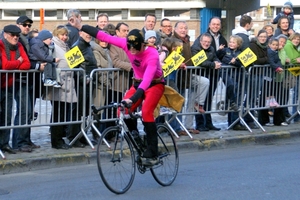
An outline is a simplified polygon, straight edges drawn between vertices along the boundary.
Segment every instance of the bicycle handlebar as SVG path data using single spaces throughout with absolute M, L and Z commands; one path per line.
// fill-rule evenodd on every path
M 128 103 L 125 101 L 121 101 L 121 103 L 112 103 L 108 105 L 104 106 L 99 107 L 101 108 L 96 108 L 93 104 L 91 107 L 93 114 L 97 114 L 101 111 L 106 109 L 115 108 L 122 108 L 119 110 L 124 111 L 126 110 L 123 108 L 127 108 L 128 112 L 128 114 L 131 118 L 136 119 L 141 117 L 141 115 L 137 113 L 132 113 L 130 109 L 132 105 L 132 103 Z

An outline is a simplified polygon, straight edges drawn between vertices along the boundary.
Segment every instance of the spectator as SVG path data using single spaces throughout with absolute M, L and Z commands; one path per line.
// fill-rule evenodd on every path
M 161 42 L 163 42 L 163 40 L 172 36 L 172 32 L 173 30 L 171 22 L 168 18 L 165 18 L 161 20 L 160 24 L 160 28 L 159 33 L 161 38 Z
M 56 69 L 56 65 L 59 61 L 60 59 L 59 58 L 55 58 L 52 56 L 53 50 L 54 47 L 52 43 L 52 39 L 53 35 L 47 30 L 42 30 L 38 35 L 37 37 L 31 39 L 30 42 L 30 50 L 28 55 L 29 55 L 30 60 L 36 63 L 46 63 L 44 67 L 44 86 L 52 86 L 56 88 L 60 88 L 62 86 L 55 80 L 57 80 Z
M 78 40 L 79 36 L 79 30 L 75 27 L 74 27 L 68 22 L 66 25 L 67 29 L 68 27 L 69 34 L 69 38 L 67 42 L 69 48 L 72 48 L 73 44 Z M 69 9 L 67 12 L 67 17 L 68 21 L 71 19 L 77 19 L 81 21 L 82 21 L 81 14 L 79 10 L 75 9 Z
M 75 80 L 75 87 L 77 94 L 78 99 L 76 108 L 79 108 L 73 110 L 73 119 L 80 119 L 89 115 L 90 107 L 90 98 L 93 94 L 90 94 L 90 86 L 89 77 L 91 74 L 92 70 L 97 69 L 97 62 L 94 55 L 90 44 L 92 37 L 88 34 L 80 30 L 79 34 L 80 36 L 77 42 L 72 45 L 74 46 L 78 46 L 83 55 L 85 60 L 76 68 L 80 68 L 84 69 L 86 77 L 86 86 L 84 81 L 84 77 L 82 73 L 76 73 L 74 78 Z M 76 135 L 81 131 L 81 124 L 74 124 L 69 127 L 69 134 L 67 137 L 70 141 L 74 139 Z M 84 148 L 86 141 L 84 137 L 79 141 L 78 139 L 73 145 L 73 147 L 77 147 Z M 85 87 L 86 94 L 85 103 L 84 100 L 83 94 L 84 88 Z M 83 108 L 85 105 L 85 113 L 83 113 Z
M 97 76 L 96 85 L 96 89 L 93 93 L 93 104 L 98 107 L 105 105 L 105 103 L 109 104 L 110 102 L 111 101 L 106 102 L 106 94 L 108 90 L 111 90 L 112 81 L 111 71 L 100 71 Z M 109 53 L 109 44 L 106 42 L 101 41 L 97 39 L 94 39 L 96 40 L 90 42 L 95 58 L 97 62 L 97 67 L 100 68 L 113 68 L 113 65 L 112 60 Z M 94 130 L 92 131 L 93 135 L 93 139 L 94 143 L 98 143 L 99 136 Z M 96 126 L 100 127 L 100 123 Z M 106 138 L 109 139 L 111 138 Z
M 282 18 L 279 18 L 277 26 L 277 29 L 275 30 L 274 37 L 276 37 L 281 34 L 283 34 L 287 36 L 288 37 L 294 33 L 295 32 L 291 29 L 289 29 L 289 25 L 290 23 L 288 17 L 284 16 L 280 17 Z
M 290 64 L 296 65 L 300 63 L 300 54 L 298 48 L 299 50 L 300 44 L 300 34 L 296 32 L 297 33 L 292 34 L 287 41 L 285 47 L 284 45 L 284 49 L 288 58 L 290 59 Z M 293 100 L 293 104 L 297 104 L 298 100 L 298 89 L 299 91 L 298 84 L 299 86 L 298 79 L 297 78 L 297 82 L 294 88 Z M 298 115 L 294 117 L 294 122 L 299 122 L 300 120 L 300 116 Z M 293 107 L 293 113 L 296 113 L 297 111 L 297 106 Z
M 271 21 L 272 24 L 276 24 L 278 23 L 280 18 L 284 16 L 288 18 L 289 22 L 289 28 L 288 26 L 289 31 L 293 31 L 294 25 L 294 19 L 293 6 L 291 2 L 285 2 L 283 6 L 281 12 L 278 13 L 276 17 L 272 20 Z
M 231 35 L 229 42 L 229 46 L 224 48 L 219 48 L 218 54 L 221 59 L 222 64 L 235 66 L 237 68 L 230 71 L 224 68 L 221 72 L 221 76 L 223 81 L 226 86 L 226 100 L 229 100 L 230 110 L 238 111 L 238 106 L 242 98 L 243 98 L 242 89 L 240 86 L 242 86 L 242 79 L 240 78 L 242 74 L 241 68 L 243 67 L 241 63 L 237 57 L 241 52 L 240 48 L 242 45 L 243 41 L 241 37 L 237 35 Z M 239 117 L 237 112 L 232 113 L 228 113 L 228 125 L 230 126 Z M 242 124 L 238 123 L 233 126 L 233 130 L 247 130 Z
M 215 53 L 218 53 L 219 48 L 223 48 L 228 46 L 226 39 L 222 36 L 221 31 L 221 20 L 220 18 L 215 16 L 210 19 L 209 23 L 209 27 L 207 31 L 208 34 L 212 36 L 211 46 Z M 208 124 L 212 124 L 211 114 L 207 114 L 203 115 L 195 115 L 197 127 L 196 128 L 201 130 L 204 131 L 209 131 L 209 129 L 208 128 L 204 126 L 204 120 L 208 121 Z M 208 96 L 213 96 L 217 86 L 217 83 L 219 80 L 217 73 L 215 79 L 210 79 L 210 87 L 208 92 Z M 194 48 L 195 52 L 196 51 L 201 48 L 200 40 L 201 34 L 195 41 L 192 46 L 192 52 Z M 220 128 L 214 127 L 214 130 L 220 130 Z M 210 107 L 209 108 L 211 107 L 211 103 L 205 104 Z M 227 83 L 223 81 L 225 85 Z
M 34 108 L 33 107 L 36 97 L 40 97 L 41 94 L 38 93 L 39 89 L 40 89 L 39 84 L 40 80 L 38 75 L 41 75 L 36 73 L 37 76 L 35 76 L 36 83 L 33 83 L 34 77 L 34 73 L 29 73 L 28 75 L 16 74 L 15 81 L 20 84 L 16 84 L 15 91 L 15 98 L 17 111 L 16 112 L 14 123 L 16 125 L 31 124 L 32 117 Z M 31 141 L 31 127 L 19 129 L 13 129 L 12 142 L 12 146 L 14 149 L 18 149 L 23 152 L 31 152 L 35 148 L 40 148 L 40 146 L 35 144 Z M 28 37 L 33 21 L 26 16 L 20 16 L 16 21 L 17 26 L 21 29 L 20 38 L 19 36 L 19 41 L 23 46 L 28 58 L 28 54 L 30 47 Z M 35 89 L 36 93 L 32 92 Z M 31 68 L 35 68 L 32 65 Z M 36 85 L 34 89 L 34 84 Z
M 284 68 L 279 57 L 278 51 L 279 49 L 279 40 L 276 38 L 271 38 L 269 41 L 268 56 L 270 65 L 275 73 L 275 77 L 274 92 L 272 88 L 270 89 L 269 90 L 271 94 L 275 93 L 275 98 L 280 101 L 281 104 L 284 105 L 287 103 L 287 98 L 289 94 L 289 90 L 285 87 L 283 87 L 282 78 L 283 75 L 284 77 Z M 274 111 L 273 120 L 273 124 L 280 126 L 280 125 L 285 126 L 289 125 L 286 122 L 283 108 L 275 108 Z M 280 44 L 280 50 L 282 50 L 284 45 Z M 272 105 L 270 101 L 270 106 Z M 270 98 L 269 99 L 271 102 Z
M 204 105 L 205 109 L 209 110 L 210 112 L 211 108 L 212 100 L 217 84 L 219 77 L 219 70 L 221 67 L 221 63 L 219 59 L 217 57 L 214 49 L 211 45 L 213 39 L 209 33 L 205 33 L 200 36 L 200 37 L 199 41 L 200 45 L 193 44 L 192 49 L 191 47 L 192 55 L 196 55 L 198 53 L 202 50 L 204 50 L 206 55 L 207 59 L 198 66 L 201 67 L 205 68 L 205 76 L 208 78 L 210 87 L 207 96 L 207 98 Z M 210 114 L 205 114 L 205 119 L 204 116 L 199 116 L 198 114 L 198 120 L 196 117 L 196 126 L 198 130 L 203 131 L 215 130 L 219 132 L 220 128 L 215 127 L 212 122 L 212 119 Z
M 21 30 L 18 26 L 14 25 L 8 25 L 4 27 L 3 37 L 0 41 L 0 48 L 2 67 L 3 70 L 30 70 L 30 62 L 24 49 L 21 43 L 18 42 L 20 36 Z M 13 99 L 14 93 L 13 95 L 14 75 L 11 73 L 2 73 L 1 76 L 1 99 L 0 126 L 11 126 Z M 0 146 L 1 150 L 13 154 L 17 153 L 9 146 L 10 129 L 0 129 Z M 20 132 L 20 137 L 16 137 L 17 144 L 15 144 L 17 148 L 21 151 L 27 152 L 31 152 L 31 147 L 27 137 Z M 20 109 L 25 110 L 26 105 L 23 106 Z M 18 108 L 16 112 L 20 112 Z M 15 86 L 19 85 L 17 82 Z
M 183 63 L 187 66 L 193 66 L 193 64 L 191 60 L 192 55 L 190 43 L 190 37 L 188 34 L 188 27 L 186 21 L 177 21 L 175 24 L 174 28 L 174 32 L 171 38 L 179 39 L 181 41 L 183 45 L 181 53 L 182 55 L 185 59 L 185 63 Z M 191 74 L 190 76 L 190 71 L 186 70 L 180 70 L 178 71 L 177 80 L 177 86 L 179 90 L 179 91 L 184 97 L 185 90 L 190 88 L 190 80 Z M 187 127 L 190 128 L 189 132 L 194 134 L 198 134 L 201 132 L 195 128 Z M 182 121 L 181 117 L 178 118 Z M 184 121 L 187 122 L 187 120 Z
M 273 38 L 274 32 L 274 27 L 272 25 L 268 24 L 264 26 L 263 29 L 267 31 L 268 39 L 269 40 L 272 36 Z
M 64 122 L 70 119 L 71 115 L 72 105 L 74 108 L 74 103 L 77 102 L 77 98 L 75 89 L 75 85 L 72 71 L 61 71 L 59 74 L 59 79 L 61 82 L 62 86 L 60 89 L 54 88 L 50 88 L 46 96 L 46 100 L 51 100 L 52 107 L 52 111 L 51 118 L 52 122 L 57 124 L 50 126 L 51 132 L 51 144 L 52 148 L 69 150 L 69 145 L 65 143 L 63 138 L 67 136 L 66 135 L 65 125 L 60 125 L 59 122 Z M 61 25 L 56 27 L 53 31 L 53 38 L 54 48 L 53 55 L 60 60 L 57 65 L 57 69 L 69 69 L 68 63 L 65 58 L 65 53 L 69 51 L 69 48 L 67 44 L 68 36 L 68 29 L 65 25 Z
M 157 21 L 156 15 L 151 13 L 147 13 L 145 16 L 144 27 L 142 29 L 143 36 L 145 36 L 146 31 L 150 30 L 154 30 L 156 23 L 156 19 Z M 161 38 L 159 32 L 157 34 L 156 46 L 161 45 Z
M 253 25 L 252 18 L 250 16 L 246 15 L 242 15 L 240 19 L 240 27 L 237 28 L 232 30 L 232 35 L 236 35 L 240 36 L 243 40 L 243 45 L 242 43 L 241 51 L 244 51 L 248 46 L 249 48 L 250 42 L 249 35 L 248 31 L 250 31 Z
M 96 28 L 103 29 L 104 29 L 104 28 L 109 22 L 109 17 L 107 13 L 99 13 L 97 17 L 97 24 Z
M 256 68 L 252 69 L 250 79 L 251 91 L 249 94 L 250 106 L 253 108 L 255 104 L 256 100 L 259 96 L 259 92 L 261 91 L 261 96 L 259 104 L 260 106 L 264 105 L 265 101 L 265 94 L 267 94 L 268 89 L 268 85 L 270 85 L 271 76 L 270 78 L 264 78 L 269 76 L 267 72 L 267 70 L 263 67 L 259 67 L 261 68 Z M 257 56 L 257 60 L 252 64 L 256 65 L 264 65 L 269 64 L 269 60 L 267 52 L 267 46 L 268 48 L 267 39 L 267 32 L 264 30 L 260 30 L 257 35 L 255 39 L 251 41 L 250 46 L 250 48 L 255 55 Z M 258 111 L 258 121 L 261 125 L 265 125 L 270 122 L 269 118 L 268 109 L 263 109 Z M 248 121 L 246 121 L 250 127 L 249 123 L 251 123 L 252 129 L 255 125 Z

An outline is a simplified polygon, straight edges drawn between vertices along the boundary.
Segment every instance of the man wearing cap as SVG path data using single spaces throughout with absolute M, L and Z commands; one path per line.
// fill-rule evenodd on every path
M 14 123 L 16 125 L 31 124 L 33 109 L 32 107 L 34 99 L 37 94 L 33 95 L 33 85 L 38 86 L 39 84 L 38 78 L 35 79 L 37 83 L 33 83 L 33 76 L 36 74 L 30 73 L 27 75 L 16 74 L 16 83 L 14 96 L 15 98 L 17 111 L 16 112 Z M 13 129 L 12 140 L 12 147 L 19 150 L 23 152 L 31 152 L 33 148 L 39 148 L 40 146 L 33 143 L 30 138 L 31 128 L 27 127 L 28 128 L 17 129 Z M 21 31 L 19 41 L 22 45 L 28 57 L 28 53 L 30 48 L 28 37 L 33 21 L 26 16 L 20 16 L 16 21 L 17 25 Z M 40 91 L 37 87 L 35 91 Z M 39 77 L 40 73 L 35 76 Z
M 28 52 L 29 52 L 29 44 L 27 36 L 30 31 L 33 21 L 29 18 L 26 16 L 21 16 L 17 19 L 16 23 L 17 25 L 21 30 L 20 38 L 19 42 L 25 47 L 25 51 Z
M 18 26 L 14 25 L 8 25 L 4 27 L 3 37 L 0 41 L 0 49 L 2 65 L 2 70 L 30 70 L 30 62 L 24 49 L 22 45 L 18 41 L 20 36 L 21 30 Z M 0 126 L 11 126 L 12 111 L 13 101 L 13 86 L 15 81 L 12 73 L 2 73 L 1 76 L 1 103 L 0 122 Z M 10 129 L 0 129 L 0 149 L 9 153 L 15 154 L 16 153 L 9 145 Z M 18 85 L 18 83 L 15 84 Z

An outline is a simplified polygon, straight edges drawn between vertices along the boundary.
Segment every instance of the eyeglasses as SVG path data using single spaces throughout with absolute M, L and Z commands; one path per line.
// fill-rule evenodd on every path
M 20 37 L 20 35 L 15 33 L 7 33 L 12 37 Z
M 24 28 L 27 27 L 31 28 L 32 24 L 28 24 L 24 23 L 22 24 L 21 24 Z
M 168 28 L 172 28 L 172 26 L 168 25 L 163 26 L 161 27 Z

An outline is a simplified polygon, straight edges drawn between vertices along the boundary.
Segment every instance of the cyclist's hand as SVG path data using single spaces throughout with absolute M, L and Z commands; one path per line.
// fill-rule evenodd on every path
M 123 99 L 121 103 L 126 107 L 128 108 L 131 107 L 132 103 L 133 102 L 129 99 Z

